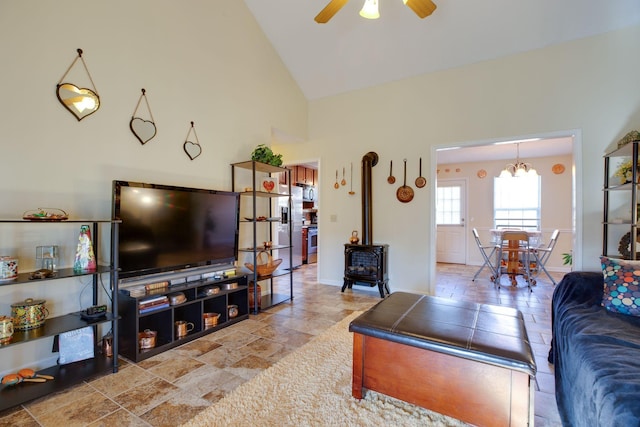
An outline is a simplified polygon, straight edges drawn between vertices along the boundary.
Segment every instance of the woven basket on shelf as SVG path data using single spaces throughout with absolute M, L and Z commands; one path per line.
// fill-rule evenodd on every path
M 257 263 L 255 271 L 257 272 L 259 276 L 266 276 L 272 274 L 278 267 L 282 263 L 283 259 L 273 259 L 269 253 L 265 251 L 260 251 L 257 255 Z M 251 263 L 245 263 L 246 267 L 253 272 L 254 270 L 254 265 Z M 266 260 L 265 262 L 264 256 L 266 256 Z

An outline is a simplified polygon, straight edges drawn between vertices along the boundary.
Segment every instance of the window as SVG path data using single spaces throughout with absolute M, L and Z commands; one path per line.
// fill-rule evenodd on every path
M 436 201 L 436 225 L 460 225 L 462 220 L 462 205 L 461 200 L 462 194 L 462 190 L 460 186 L 437 186 Z
M 522 177 L 494 178 L 494 228 L 516 227 L 526 229 L 539 230 L 541 221 L 541 210 L 540 205 L 541 195 L 541 180 L 540 176 L 524 176 Z

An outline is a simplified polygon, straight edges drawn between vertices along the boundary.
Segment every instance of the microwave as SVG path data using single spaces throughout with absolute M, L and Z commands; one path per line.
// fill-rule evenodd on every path
M 303 201 L 315 201 L 316 199 L 316 191 L 314 186 L 311 186 L 305 185 L 303 186 L 302 187 L 303 191 L 302 198 L 303 196 Z

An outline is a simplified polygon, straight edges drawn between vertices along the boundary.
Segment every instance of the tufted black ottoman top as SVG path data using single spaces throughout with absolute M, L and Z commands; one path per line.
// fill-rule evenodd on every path
M 522 313 L 514 308 L 458 301 L 437 297 L 400 292 L 395 292 L 352 321 L 348 330 L 356 333 L 486 363 L 524 372 L 535 377 L 536 366 L 527 334 Z

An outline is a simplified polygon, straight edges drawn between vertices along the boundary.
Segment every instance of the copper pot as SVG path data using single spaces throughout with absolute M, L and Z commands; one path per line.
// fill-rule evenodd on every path
M 139 345 L 140 349 L 150 349 L 155 347 L 156 341 L 157 331 L 152 331 L 147 329 L 139 333 Z
M 203 317 L 204 329 L 208 329 L 218 325 L 218 322 L 221 315 L 220 313 L 209 312 L 205 312 L 204 314 L 203 312 Z

